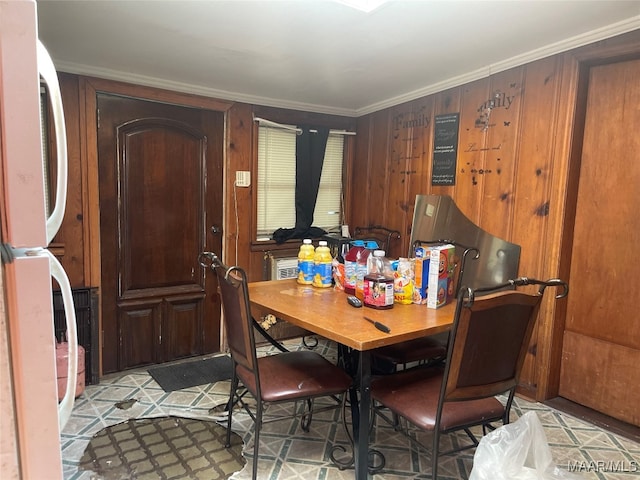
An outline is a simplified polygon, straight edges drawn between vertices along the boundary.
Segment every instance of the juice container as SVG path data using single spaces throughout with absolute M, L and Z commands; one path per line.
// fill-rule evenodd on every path
M 332 262 L 333 282 L 335 290 L 344 291 L 345 289 L 345 270 L 344 259 L 348 252 L 349 247 L 348 244 L 341 244 L 341 250 L 335 258 L 333 258 Z
M 345 274 L 344 279 L 344 289 L 347 294 L 351 295 L 355 294 L 357 275 L 357 263 L 362 251 L 365 249 L 365 242 L 362 240 L 355 240 L 351 242 L 351 246 L 344 257 L 344 270 Z
M 364 278 L 368 271 L 368 259 L 374 250 L 378 248 L 376 241 L 366 241 L 364 250 L 361 251 L 357 261 L 356 270 L 356 279 L 355 296 L 362 300 L 364 299 L 364 294 L 363 290 L 364 284 Z
M 333 259 L 329 248 L 327 245 L 327 241 L 320 241 L 319 246 L 315 249 L 314 262 L 314 271 L 312 284 L 316 287 L 325 288 L 332 286 L 332 263 Z
M 314 257 L 315 251 L 311 239 L 304 239 L 298 254 L 298 276 L 297 280 L 299 284 L 310 285 L 313 283 L 314 269 Z
M 368 307 L 379 309 L 388 309 L 393 307 L 394 301 L 394 280 L 393 273 L 390 262 L 385 257 L 385 251 L 381 250 L 375 250 L 369 258 L 369 273 L 364 277 L 363 286 L 364 305 Z

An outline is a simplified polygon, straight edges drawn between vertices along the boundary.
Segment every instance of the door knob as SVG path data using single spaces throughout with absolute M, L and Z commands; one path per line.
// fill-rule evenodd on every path
M 216 226 L 211 226 L 211 228 L 210 229 L 212 234 L 215 235 L 220 234 L 222 232 L 221 228 L 220 228 Z

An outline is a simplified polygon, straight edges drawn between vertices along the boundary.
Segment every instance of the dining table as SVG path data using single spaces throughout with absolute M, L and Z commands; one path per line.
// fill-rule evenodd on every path
M 378 309 L 365 306 L 355 307 L 348 302 L 348 294 L 332 287 L 324 288 L 298 284 L 296 279 L 286 279 L 254 282 L 249 283 L 249 298 L 253 315 L 257 318 L 268 313 L 317 335 L 333 341 L 353 351 L 357 357 L 357 367 L 354 376 L 354 384 L 358 391 L 357 409 L 353 409 L 352 427 L 353 431 L 355 478 L 361 480 L 368 479 L 369 461 L 369 433 L 372 421 L 370 388 L 372 373 L 372 352 L 377 348 L 447 331 L 452 327 L 455 311 L 455 301 L 435 310 L 423 304 L 394 304 L 392 308 Z

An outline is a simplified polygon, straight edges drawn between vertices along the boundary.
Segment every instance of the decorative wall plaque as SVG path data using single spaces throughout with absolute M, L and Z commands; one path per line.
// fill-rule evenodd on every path
M 434 143 L 432 173 L 432 185 L 445 186 L 455 185 L 459 126 L 459 113 L 455 113 L 435 116 L 434 129 Z

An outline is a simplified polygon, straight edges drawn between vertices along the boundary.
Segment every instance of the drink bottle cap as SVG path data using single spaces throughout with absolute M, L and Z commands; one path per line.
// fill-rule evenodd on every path
M 312 240 L 310 239 L 304 239 L 303 242 L 305 244 L 311 244 L 312 242 Z
M 327 246 L 327 241 L 319 241 L 319 246 Z
M 385 255 L 385 251 L 383 250 L 375 250 L 374 252 L 374 256 L 377 257 L 384 257 Z

